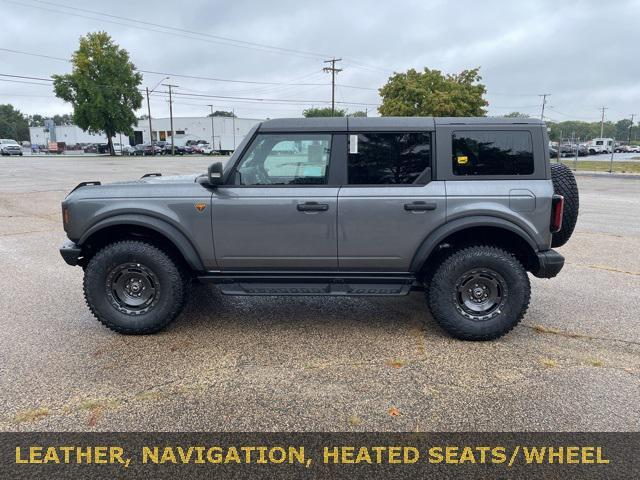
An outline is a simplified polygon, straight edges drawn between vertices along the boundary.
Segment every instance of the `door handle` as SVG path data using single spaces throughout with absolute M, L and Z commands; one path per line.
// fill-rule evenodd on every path
M 418 201 L 416 202 L 404 204 L 404 209 L 408 211 L 429 211 L 434 210 L 438 207 L 436 203 L 429 203 Z
M 326 211 L 330 208 L 328 204 L 322 204 L 315 202 L 304 202 L 306 203 L 297 204 L 297 210 L 300 211 L 306 212 L 313 211 Z

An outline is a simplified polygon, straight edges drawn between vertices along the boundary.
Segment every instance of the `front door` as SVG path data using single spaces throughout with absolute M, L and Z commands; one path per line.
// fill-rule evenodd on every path
M 232 171 L 227 184 L 216 189 L 212 198 L 212 217 L 214 246 L 218 265 L 223 270 L 315 269 L 320 270 L 335 270 L 337 266 L 337 242 L 336 231 L 338 186 L 327 186 L 330 166 L 332 135 L 316 133 L 284 134 L 261 133 L 257 135 Z

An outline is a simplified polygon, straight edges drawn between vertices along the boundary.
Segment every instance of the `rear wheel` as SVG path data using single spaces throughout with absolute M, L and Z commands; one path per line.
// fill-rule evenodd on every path
M 465 340 L 490 340 L 503 336 L 519 323 L 527 310 L 530 298 L 530 283 L 525 269 L 513 255 L 502 249 L 490 246 L 473 246 L 454 252 L 443 260 L 430 279 L 426 293 L 432 315 L 441 326 L 454 337 Z
M 84 288 L 86 302 L 95 317 L 108 328 L 123 334 L 147 334 L 154 333 L 164 328 L 177 317 L 184 305 L 186 298 L 187 276 L 180 268 L 166 253 L 154 246 L 140 241 L 122 241 L 108 245 L 95 254 L 85 269 Z

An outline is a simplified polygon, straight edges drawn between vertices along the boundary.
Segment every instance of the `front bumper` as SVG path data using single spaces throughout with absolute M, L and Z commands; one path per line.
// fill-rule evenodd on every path
M 536 277 L 543 278 L 553 278 L 560 272 L 564 265 L 566 259 L 561 254 L 552 249 L 550 250 L 536 253 L 539 267 L 536 271 L 532 272 Z
M 71 241 L 67 239 L 60 248 L 60 253 L 63 258 L 67 264 L 74 266 L 78 265 L 78 261 L 82 253 L 81 249 L 78 245 Z
M 22 150 L 20 149 L 3 149 L 2 152 L 3 155 L 15 155 L 19 156 L 23 154 Z

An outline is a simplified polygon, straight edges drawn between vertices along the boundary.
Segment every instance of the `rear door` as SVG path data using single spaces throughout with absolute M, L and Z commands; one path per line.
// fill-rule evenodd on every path
M 349 128 L 349 154 L 347 160 L 346 184 L 340 190 L 338 200 L 338 261 L 340 269 L 356 271 L 385 271 L 408 272 L 414 254 L 428 234 L 444 222 L 446 213 L 444 182 L 432 181 L 432 160 L 433 140 L 431 131 L 374 131 Z
M 314 269 L 321 270 L 337 268 L 337 246 L 336 231 L 338 186 L 329 186 L 329 175 L 335 149 L 332 145 L 335 136 L 330 133 L 258 133 L 244 153 L 232 172 L 227 184 L 214 190 L 212 198 L 212 218 L 214 246 L 219 267 L 224 270 Z

